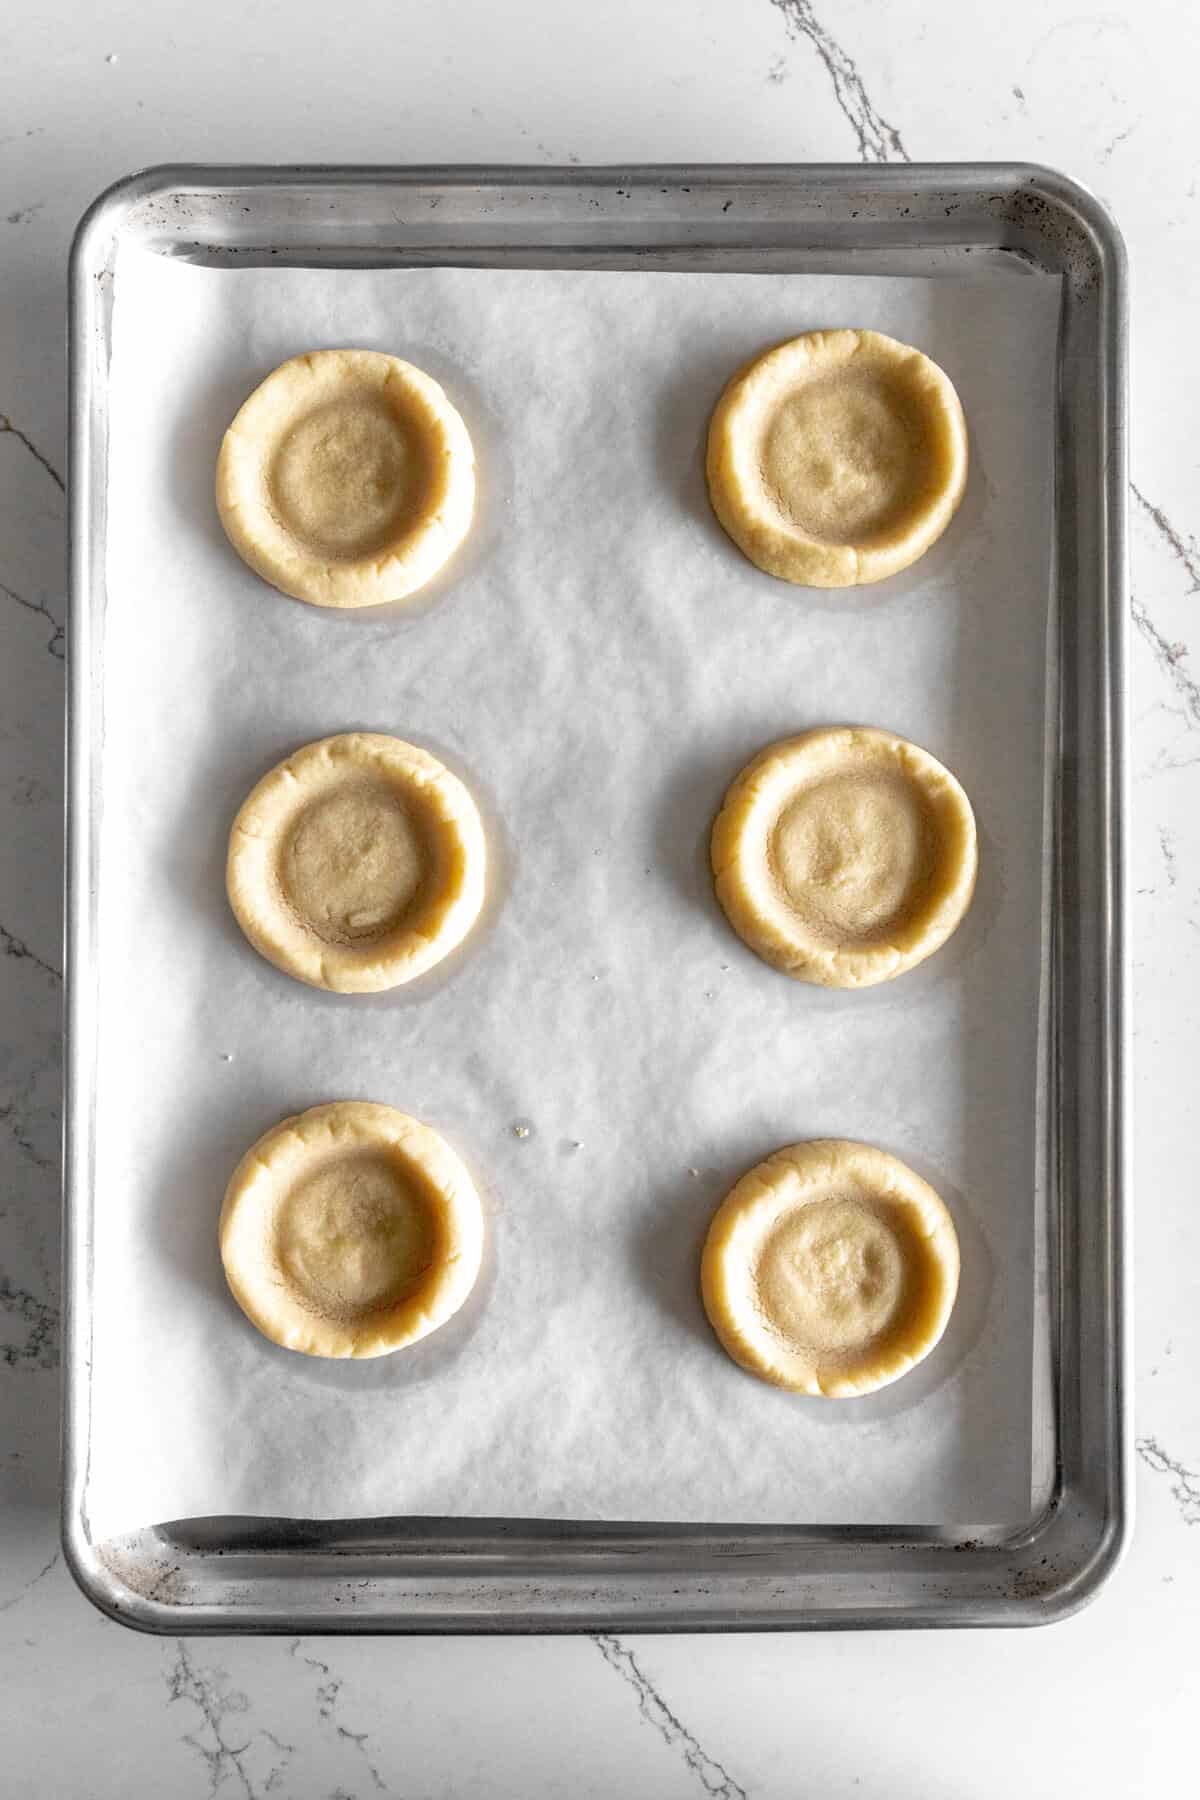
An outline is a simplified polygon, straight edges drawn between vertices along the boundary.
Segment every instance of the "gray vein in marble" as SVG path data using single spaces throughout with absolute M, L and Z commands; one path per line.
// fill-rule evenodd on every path
M 16 1286 L 6 1274 L 0 1273 L 0 1313 L 20 1321 L 29 1328 L 23 1344 L 0 1342 L 0 1362 L 10 1368 L 26 1367 L 44 1371 L 57 1369 L 58 1365 L 59 1312 L 55 1306 L 32 1293 Z
M 854 61 L 817 18 L 811 0 L 771 0 L 771 4 L 782 14 L 789 37 L 797 41 L 808 41 L 817 52 L 831 79 L 837 104 L 854 131 L 857 140 L 859 159 L 865 163 L 910 162 L 911 158 L 897 129 L 884 120 L 871 101 Z
M 1156 1473 L 1172 1476 L 1171 1491 L 1186 1525 L 1200 1524 L 1200 1473 L 1190 1470 L 1168 1456 L 1153 1436 L 1136 1440 L 1137 1453 L 1146 1465 Z
M 184 1639 L 176 1639 L 176 1660 L 168 1675 L 168 1705 L 184 1699 L 198 1710 L 201 1721 L 195 1732 L 185 1734 L 182 1740 L 199 1753 L 208 1769 L 210 1795 L 214 1795 L 231 1775 L 236 1778 L 247 1800 L 258 1800 L 281 1787 L 283 1773 L 296 1749 L 265 1728 L 256 1728 L 239 1744 L 231 1741 L 224 1724 L 228 1716 L 245 1714 L 251 1705 L 246 1693 L 229 1687 L 223 1670 L 198 1668 L 193 1662 Z M 247 1764 L 248 1756 L 261 1742 L 279 1752 L 282 1759 L 273 1763 L 259 1788 Z
M 62 978 L 61 971 L 41 958 L 13 933 L 0 923 L 0 954 L 18 960 L 29 960 L 53 979 L 60 982 Z
M 714 1759 L 705 1752 L 692 1734 L 666 1704 L 640 1666 L 633 1652 L 627 1649 L 617 1637 L 607 1634 L 595 1634 L 592 1639 L 608 1664 L 636 1693 L 640 1715 L 671 1748 L 678 1751 L 700 1782 L 705 1792 L 716 1800 L 747 1800 L 747 1791 Z
M 53 617 L 44 601 L 33 602 L 4 583 L 0 581 L 0 593 L 23 608 L 45 619 L 53 628 L 52 634 L 46 645 L 47 650 L 60 661 L 65 660 L 65 628 Z
M 352 1731 L 337 1718 L 337 1708 L 344 1683 L 343 1679 L 333 1674 L 330 1665 L 322 1660 L 303 1653 L 303 1641 L 297 1638 L 289 1646 L 290 1654 L 319 1675 L 316 1691 L 319 1718 L 324 1722 L 332 1725 L 339 1739 L 353 1744 L 362 1757 L 375 1788 L 381 1792 L 389 1792 L 388 1785 L 378 1771 L 367 1748 L 369 1733 Z
M 25 432 L 11 422 L 8 416 L 0 413 L 0 435 L 10 435 L 15 437 L 28 451 L 50 476 L 60 490 L 65 493 L 65 484 L 62 476 L 40 449 L 35 445 Z
M 1171 643 L 1161 633 L 1141 601 L 1136 596 L 1131 596 L 1131 616 L 1139 632 L 1150 648 L 1155 660 L 1172 685 L 1183 704 L 1181 714 L 1190 729 L 1200 728 L 1200 684 L 1181 664 L 1189 653 L 1186 645 L 1179 642 Z
M 1172 834 L 1164 827 L 1160 827 L 1158 832 L 1160 849 L 1164 860 L 1166 876 L 1168 887 L 1174 887 L 1177 883 L 1177 861 Z
M 46 646 L 50 654 L 60 661 L 65 659 L 64 641 L 66 629 L 53 615 L 44 601 L 33 601 L 5 583 L 0 582 L 0 593 L 19 606 L 44 619 L 53 629 Z M 65 492 L 64 480 L 58 470 L 25 432 L 13 423 L 8 416 L 0 413 L 0 434 L 14 437 L 42 467 L 61 491 Z M 9 215 L 9 223 L 18 222 L 17 215 Z
M 1130 489 L 1139 505 L 1151 520 L 1189 577 L 1189 593 L 1200 592 L 1200 550 L 1194 538 L 1184 536 L 1175 526 L 1163 510 L 1151 502 L 1132 481 Z
M 1178 769 L 1195 769 L 1196 763 L 1200 763 L 1200 750 L 1191 756 L 1175 756 L 1169 746 L 1154 753 L 1149 764 L 1152 774 L 1166 774 Z M 1180 718 L 1184 724 L 1184 731 L 1193 731 L 1193 724 L 1182 706 L 1168 706 L 1165 700 L 1160 700 L 1158 707 L 1151 707 L 1151 711 L 1159 711 L 1173 718 Z
M 1111 158 L 1116 148 L 1122 143 L 1127 140 L 1136 128 L 1136 122 L 1115 135 L 1103 149 L 1100 154 L 1100 160 L 1107 163 Z
M 9 1077 L 7 1095 L 0 1102 L 0 1124 L 24 1158 L 54 1183 L 49 1193 L 50 1183 L 39 1183 L 39 1199 L 52 1199 L 57 1187 L 60 1169 L 61 1107 L 61 1043 L 57 1037 L 46 1042 L 46 1055 L 26 1061 L 23 1071 Z M 47 1287 L 53 1286 L 48 1263 L 40 1258 Z M 44 1241 L 45 1232 L 38 1234 L 37 1243 Z M 40 1147 L 49 1138 L 49 1148 Z
M 51 1571 L 59 1563 L 61 1551 L 56 1550 L 43 1567 L 10 1598 L 0 1603 L 0 1612 L 7 1611 L 19 1604 Z
M 28 1160 L 38 1168 L 48 1173 L 57 1173 L 59 1166 L 58 1160 L 41 1152 L 31 1138 L 22 1109 L 15 1100 L 0 1103 L 0 1124 L 4 1125 L 12 1139 Z

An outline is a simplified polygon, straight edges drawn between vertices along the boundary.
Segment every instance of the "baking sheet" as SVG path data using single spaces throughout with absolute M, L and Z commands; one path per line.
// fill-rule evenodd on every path
M 99 924 L 101 965 L 90 1520 L 97 1537 L 191 1515 L 492 1515 L 727 1522 L 1008 1523 L 1029 1513 L 1037 1169 L 1037 1044 L 1043 898 L 1043 776 L 1057 282 L 1020 266 L 976 280 L 553 272 L 214 270 L 125 251 L 117 266 L 112 369 Z M 706 879 L 706 832 L 727 781 L 762 743 L 819 721 L 881 723 L 921 741 L 955 768 L 977 805 L 983 862 L 975 908 L 945 953 L 882 991 L 836 996 L 785 981 L 730 935 Z M 704 501 L 701 450 L 708 409 L 730 371 L 769 341 L 839 322 L 882 328 L 931 352 L 957 381 L 972 432 L 972 478 L 958 521 L 918 567 L 878 589 L 828 597 L 790 590 L 751 569 L 722 536 Z M 323 615 L 265 589 L 228 550 L 212 509 L 212 470 L 222 430 L 250 388 L 284 356 L 327 343 L 388 347 L 439 376 L 465 415 L 479 454 L 482 504 L 473 537 L 422 613 L 379 617 Z M 475 1169 L 490 1217 L 489 1265 L 465 1313 L 421 1346 L 371 1365 L 323 1365 L 267 1346 L 225 1296 L 214 1235 L 224 1181 L 247 1144 L 285 1112 L 340 1096 L 384 1099 L 436 1124 Z M 221 874 L 229 819 L 258 775 L 303 741 L 357 726 L 426 743 L 469 780 L 485 808 L 497 869 L 488 920 L 440 978 L 364 1001 L 294 985 L 250 951 L 226 911 Z M 847 1406 L 789 1397 L 745 1377 L 714 1345 L 695 1293 L 698 1252 L 711 1211 L 740 1171 L 781 1143 L 812 1135 L 861 1136 L 895 1151 L 935 1183 L 954 1212 L 964 1253 L 961 1297 L 945 1341 L 895 1389 Z

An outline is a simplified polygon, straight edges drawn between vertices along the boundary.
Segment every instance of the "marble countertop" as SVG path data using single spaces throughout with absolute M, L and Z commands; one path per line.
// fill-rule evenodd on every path
M 1026 0 L 973 17 L 950 0 L 632 0 L 416 5 L 212 0 L 200 7 L 14 0 L 0 28 L 0 1222 L 0 1728 L 7 1796 L 284 1796 L 361 1800 L 368 1796 L 787 1796 L 994 1797 L 1068 1790 L 1127 1797 L 1162 1793 L 1194 1769 L 1194 1720 L 1200 1701 L 1200 1406 L 1198 1402 L 1200 1220 L 1193 1176 L 1200 1046 L 1200 502 L 1198 491 L 1200 229 L 1194 113 L 1200 15 L 1164 0 L 1091 12 Z M 66 251 L 77 216 L 102 187 L 135 167 L 165 161 L 1037 160 L 1066 169 L 1109 201 L 1127 237 L 1134 274 L 1132 849 L 1134 879 L 1137 1534 L 1123 1566 L 1094 1607 L 1042 1632 L 658 1639 L 481 1640 L 156 1640 L 133 1635 L 93 1612 L 64 1570 L 57 1542 L 58 1198 Z

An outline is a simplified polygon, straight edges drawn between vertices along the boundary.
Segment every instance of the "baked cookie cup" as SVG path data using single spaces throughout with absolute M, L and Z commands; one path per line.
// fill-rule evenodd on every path
M 860 988 L 891 980 L 928 958 L 946 942 L 964 917 L 974 893 L 978 862 L 977 833 L 970 801 L 955 777 L 927 751 L 884 729 L 854 726 L 817 728 L 766 747 L 736 776 L 713 827 L 709 852 L 717 896 L 735 932 L 764 960 L 790 977 L 826 987 Z
M 716 405 L 708 435 L 706 469 L 711 505 L 727 534 L 757 568 L 791 583 L 819 588 L 841 588 L 880 581 L 915 563 L 945 531 L 964 494 L 968 463 L 967 432 L 961 403 L 948 376 L 923 353 L 875 331 L 841 330 L 810 332 L 765 351 L 733 376 Z
M 439 384 L 428 374 L 395 356 L 361 349 L 327 349 L 296 356 L 275 369 L 246 400 L 224 436 L 216 469 L 216 506 L 230 542 L 250 568 L 285 594 L 321 607 L 354 608 L 403 600 L 419 591 L 445 564 L 469 532 L 475 501 L 474 453 L 466 425 Z
M 482 1261 L 483 1223 L 479 1196 L 463 1164 L 438 1132 L 388 1105 L 340 1100 L 285 1119 L 261 1137 L 242 1158 L 227 1187 L 219 1222 L 220 1251 L 228 1286 L 241 1309 L 265 1338 L 309 1356 L 367 1358 L 391 1353 L 424 1338 L 458 1312 L 473 1287 Z
M 479 812 L 464 783 L 426 750 L 385 734 L 353 732 L 316 741 L 291 755 L 256 784 L 232 822 L 225 879 L 230 905 L 248 941 L 275 966 L 307 984 L 343 993 L 375 992 L 405 984 L 432 968 L 461 943 L 480 914 L 485 895 L 487 854 Z
M 854 1398 L 894 1382 L 923 1360 L 941 1339 L 956 1299 L 960 1264 L 957 1235 L 946 1205 L 931 1187 L 898 1159 L 874 1147 L 849 1140 L 815 1140 L 783 1147 L 744 1175 L 720 1206 L 711 1223 L 702 1255 L 701 1286 L 705 1311 L 723 1348 L 739 1365 L 768 1382 L 797 1393 L 833 1399 Z

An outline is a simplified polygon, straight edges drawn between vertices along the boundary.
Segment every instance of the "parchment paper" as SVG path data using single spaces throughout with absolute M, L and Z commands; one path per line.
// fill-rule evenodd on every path
M 316 1516 L 464 1514 L 691 1521 L 1011 1522 L 1029 1512 L 1046 640 L 1057 284 L 1022 269 L 965 280 L 578 272 L 208 270 L 130 252 L 116 273 L 103 694 L 97 1232 L 91 1523 L 100 1536 L 171 1518 L 226 1513 Z M 727 783 L 759 746 L 815 722 L 881 723 L 923 743 L 958 772 L 977 808 L 983 856 L 977 902 L 956 940 L 921 970 L 867 994 L 826 994 L 773 973 L 733 937 L 710 892 L 706 835 Z M 871 325 L 927 349 L 956 381 L 971 426 L 972 470 L 963 509 L 941 544 L 904 577 L 842 597 L 792 589 L 757 572 L 724 538 L 705 502 L 701 449 L 709 411 L 728 374 L 761 347 L 809 327 Z M 437 375 L 463 412 L 478 449 L 481 501 L 473 538 L 417 614 L 338 616 L 283 598 L 248 573 L 225 542 L 212 505 L 213 468 L 222 432 L 247 392 L 285 356 L 325 344 L 389 348 Z M 337 1096 L 377 1098 L 440 1128 L 478 1175 L 490 1219 L 488 1267 L 465 1313 L 420 1346 L 369 1365 L 330 1365 L 274 1349 L 227 1298 L 214 1235 L 224 1184 L 243 1150 L 282 1115 Z M 222 893 L 226 831 L 244 792 L 287 751 L 350 727 L 388 731 L 429 746 L 468 780 L 484 806 L 496 870 L 488 919 L 443 973 L 387 997 L 328 997 L 275 972 L 240 937 Z M 715 1345 L 697 1298 L 698 1253 L 711 1212 L 740 1172 L 781 1144 L 817 1134 L 860 1137 L 895 1151 L 934 1183 L 955 1213 L 964 1257 L 961 1296 L 945 1341 L 921 1369 L 878 1397 L 842 1404 L 790 1398 L 740 1372 Z

